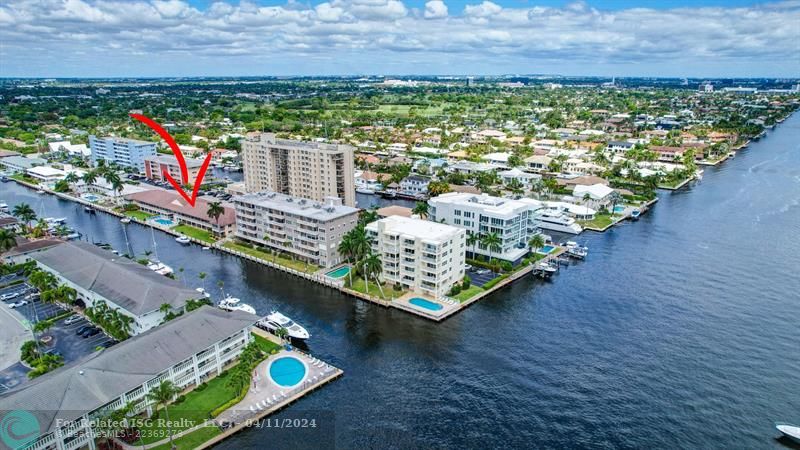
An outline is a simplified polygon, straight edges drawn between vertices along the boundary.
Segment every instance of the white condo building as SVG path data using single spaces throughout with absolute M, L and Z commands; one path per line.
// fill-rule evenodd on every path
M 502 240 L 500 252 L 490 252 L 480 241 L 467 249 L 471 252 L 512 262 L 516 262 L 528 254 L 530 239 L 540 231 L 540 215 L 544 207 L 539 201 L 526 198 L 517 200 L 490 196 L 485 194 L 478 195 L 469 193 L 446 193 L 429 200 L 429 218 L 433 221 L 454 225 L 465 229 L 469 234 L 478 235 L 496 233 Z
M 89 137 L 89 144 L 91 152 L 91 159 L 92 165 L 97 166 L 99 161 L 103 159 L 107 163 L 115 163 L 123 167 L 130 167 L 140 172 L 144 172 L 145 168 L 145 157 L 156 155 L 156 143 L 117 137 L 97 137 L 91 134 Z
M 245 186 L 248 192 L 271 191 L 322 202 L 326 197 L 339 197 L 346 206 L 355 206 L 353 147 L 347 145 L 310 142 L 277 138 L 274 133 L 251 133 L 242 143 L 242 156 Z
M 447 295 L 453 285 L 461 281 L 464 275 L 466 244 L 466 232 L 461 228 L 420 219 L 397 216 L 391 216 L 366 225 L 366 229 L 372 240 L 373 251 L 380 256 L 383 265 L 381 277 L 384 282 L 399 283 L 405 288 L 436 298 Z
M 341 263 L 343 259 L 338 252 L 338 247 L 343 236 L 358 224 L 358 208 L 341 205 L 341 199 L 334 197 L 328 198 L 325 203 L 290 196 L 273 192 L 262 192 L 237 196 L 232 199 L 235 205 L 237 229 L 236 234 L 237 238 L 275 250 L 291 254 L 304 261 L 323 267 L 329 267 Z

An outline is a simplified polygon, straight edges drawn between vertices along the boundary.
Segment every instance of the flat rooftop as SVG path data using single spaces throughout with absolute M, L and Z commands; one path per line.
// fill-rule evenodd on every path
M 232 203 L 242 203 L 255 205 L 261 207 L 280 211 L 298 216 L 310 218 L 321 221 L 327 221 L 353 214 L 358 213 L 359 209 L 339 204 L 334 204 L 295 197 L 280 193 L 266 191 L 264 192 L 254 193 L 237 196 L 232 198 Z
M 379 223 L 383 225 L 384 232 L 388 232 L 415 237 L 427 242 L 439 242 L 448 240 L 461 233 L 466 233 L 462 228 L 426 220 L 399 216 L 390 216 L 371 223 L 366 226 L 367 230 L 377 231 L 379 227 Z
M 521 209 L 540 208 L 542 203 L 534 199 L 524 198 L 518 200 L 491 196 L 487 194 L 482 194 L 478 195 L 469 193 L 462 193 L 450 192 L 430 199 L 429 202 L 433 204 L 443 204 L 460 205 L 466 207 L 477 207 L 488 214 L 503 215 L 515 214 Z

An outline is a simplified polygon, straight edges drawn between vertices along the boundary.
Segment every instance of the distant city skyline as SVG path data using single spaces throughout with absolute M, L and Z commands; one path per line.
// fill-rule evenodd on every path
M 800 1 L 766 2 L 740 0 L 678 0 L 654 2 L 624 0 L 575 2 L 553 0 L 509 1 L 464 1 L 336 0 L 325 2 L 276 2 L 146 1 L 114 2 L 106 0 L 30 1 L 10 0 L 0 6 L 0 77 L 115 77 L 410 74 L 446 75 L 451 74 L 495 75 L 544 73 L 571 76 L 736 77 L 800 77 Z

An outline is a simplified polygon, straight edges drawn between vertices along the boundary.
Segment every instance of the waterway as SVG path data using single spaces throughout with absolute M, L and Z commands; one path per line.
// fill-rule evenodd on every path
M 202 285 L 197 273 L 207 272 L 206 287 L 217 294 L 217 281 L 223 281 L 225 292 L 242 298 L 263 314 L 277 308 L 310 329 L 309 351 L 345 370 L 345 377 L 306 397 L 274 417 L 315 419 L 315 427 L 279 429 L 272 423 L 242 432 L 217 447 L 221 449 L 329 447 L 462 448 L 786 448 L 772 425 L 774 421 L 800 422 L 800 221 L 800 115 L 795 115 L 720 167 L 706 168 L 704 179 L 676 192 L 660 192 L 660 202 L 638 222 L 621 225 L 603 234 L 586 233 L 578 238 L 591 248 L 587 261 L 565 269 L 549 283 L 527 278 L 483 300 L 439 325 L 396 310 L 380 308 L 237 258 L 196 246 L 182 247 L 163 233 L 155 233 L 160 259 L 174 268 L 191 288 Z M 12 205 L 25 201 L 50 216 L 64 216 L 91 240 L 112 243 L 116 249 L 125 249 L 123 227 L 117 219 L 101 214 L 92 217 L 73 204 L 8 183 L 0 185 L 0 199 Z M 138 256 L 153 246 L 149 230 L 134 224 L 127 226 L 129 242 Z

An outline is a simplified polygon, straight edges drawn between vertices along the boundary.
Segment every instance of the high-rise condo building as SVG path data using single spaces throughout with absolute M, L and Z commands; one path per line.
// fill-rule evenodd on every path
M 248 192 L 272 191 L 315 201 L 322 201 L 327 197 L 339 197 L 345 206 L 355 206 L 353 147 L 347 145 L 280 139 L 273 133 L 252 133 L 242 142 L 245 186 Z
M 91 159 L 92 165 L 97 166 L 99 160 L 105 160 L 107 164 L 114 162 L 120 166 L 133 168 L 139 172 L 144 172 L 145 168 L 144 157 L 156 155 L 156 143 L 117 137 L 97 137 L 90 134 L 89 141 L 91 153 Z

